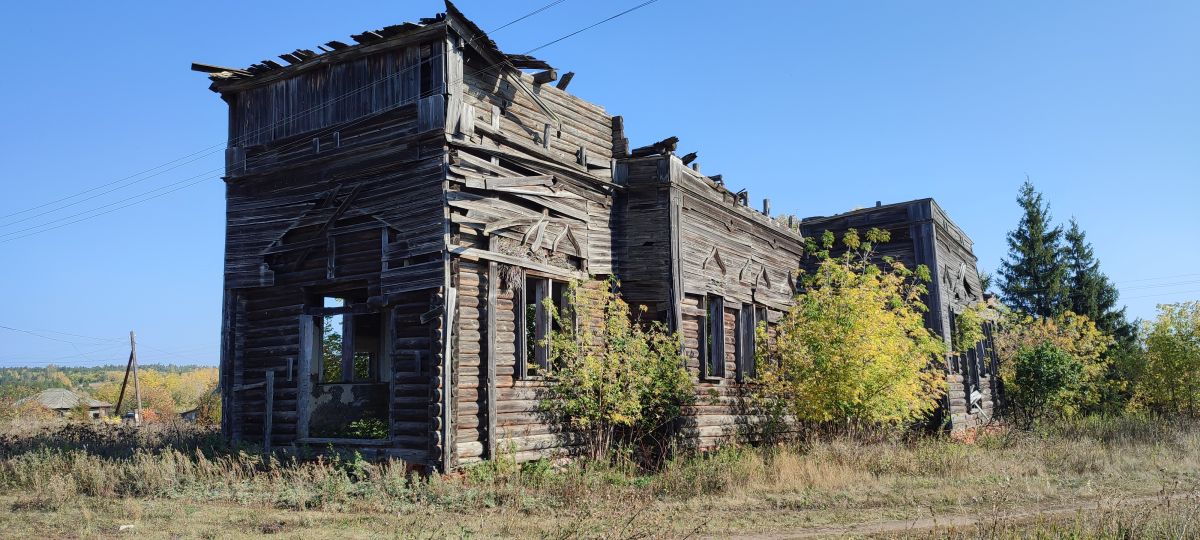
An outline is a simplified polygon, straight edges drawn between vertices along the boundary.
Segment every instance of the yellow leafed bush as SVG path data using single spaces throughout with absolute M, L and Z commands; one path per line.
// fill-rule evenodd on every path
M 799 420 L 816 422 L 851 421 L 870 423 L 903 423 L 922 418 L 934 409 L 946 386 L 939 366 L 945 352 L 944 342 L 925 328 L 923 315 L 927 307 L 920 301 L 930 274 L 926 268 L 909 269 L 899 262 L 885 258 L 882 267 L 871 262 L 872 244 L 889 240 L 886 231 L 872 229 L 864 242 L 853 229 L 842 238 L 847 251 L 839 257 L 824 257 L 815 271 L 803 279 L 804 288 L 775 330 L 775 340 L 767 340 L 765 328 L 759 328 L 759 365 L 766 367 L 761 381 L 763 394 Z M 827 253 L 833 246 L 833 236 L 826 233 L 821 246 L 810 246 L 809 253 Z

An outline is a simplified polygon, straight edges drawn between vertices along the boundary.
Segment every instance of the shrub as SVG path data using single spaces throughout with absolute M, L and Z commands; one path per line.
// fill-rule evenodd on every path
M 638 445 L 649 437 L 667 431 L 694 397 L 693 384 L 684 366 L 681 339 L 657 321 L 644 324 L 633 319 L 628 305 L 609 287 L 586 286 L 573 282 L 567 291 L 572 311 L 603 315 L 603 328 L 577 327 L 573 313 L 559 313 L 551 301 L 546 304 L 557 324 L 550 334 L 552 363 L 556 382 L 549 387 L 547 399 L 542 400 L 542 409 L 568 427 L 583 434 L 593 458 L 601 458 L 624 443 Z
M 884 257 L 882 267 L 872 262 L 872 243 L 889 241 L 889 233 L 873 228 L 863 242 L 852 228 L 843 238 L 846 251 L 836 258 L 825 255 L 833 246 L 833 234 L 826 233 L 821 246 L 809 245 L 809 251 L 822 259 L 812 275 L 803 276 L 803 290 L 775 330 L 775 340 L 768 340 L 764 328 L 759 330 L 760 365 L 765 366 L 759 394 L 769 400 L 782 400 L 785 410 L 799 420 L 819 422 L 838 421 L 895 424 L 921 419 L 934 409 L 946 385 L 937 360 L 945 353 L 944 342 L 925 328 L 923 316 L 926 308 L 921 301 L 929 275 L 927 268 L 908 269 L 900 262 Z
M 1050 342 L 1043 342 L 1035 347 L 1023 349 L 1017 354 L 1013 366 L 1014 375 L 1008 389 L 1016 413 L 1024 420 L 1031 421 L 1046 416 L 1052 412 L 1060 414 L 1069 408 L 1068 404 L 1073 398 L 1075 389 L 1079 386 L 1083 373 L 1083 365 L 1076 361 L 1073 357 Z
M 1095 412 L 1100 408 L 1103 396 L 1110 392 L 1108 375 L 1110 359 L 1105 354 L 1113 343 L 1113 338 L 1100 331 L 1094 322 L 1082 315 L 1066 312 L 1056 317 L 1033 317 L 1022 314 L 1010 314 L 1002 324 L 1000 330 L 995 337 L 996 350 L 1000 358 L 1000 372 L 1003 382 L 1010 393 L 1023 384 L 1016 380 L 1015 366 L 1019 363 L 1018 357 L 1025 351 L 1048 343 L 1068 356 L 1072 363 L 1078 365 L 1079 377 L 1070 387 L 1064 388 L 1055 399 L 1059 414 L 1064 417 L 1071 417 L 1083 413 Z

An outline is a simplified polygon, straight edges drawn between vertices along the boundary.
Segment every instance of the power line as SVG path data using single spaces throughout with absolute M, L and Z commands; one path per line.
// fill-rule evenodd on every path
M 279 125 L 328 107 L 382 83 L 420 67 L 419 64 L 398 71 L 387 77 L 371 82 L 325 102 L 301 111 L 283 117 L 276 121 L 231 140 L 219 143 L 131 175 L 83 191 L 15 212 L 0 215 L 0 219 L 16 216 L 67 201 L 144 175 L 149 175 L 114 188 L 38 214 L 0 225 L 5 227 L 64 209 L 136 184 L 213 154 L 227 146 L 238 146 L 236 143 L 258 135 Z M 494 33 L 560 4 L 567 0 L 556 0 L 486 33 Z M 483 36 L 475 36 L 468 44 Z M 166 167 L 181 161 L 178 165 Z
M 142 194 L 133 196 L 122 200 L 76 214 L 24 229 L 4 234 L 0 234 L 0 238 L 9 237 L 0 240 L 0 244 L 13 241 L 60 228 L 114 212 L 118 210 L 148 201 L 203 182 L 209 178 L 201 178 L 201 179 L 164 192 L 101 212 L 89 215 L 96 210 L 141 197 L 168 187 L 175 186 L 187 181 L 188 179 L 173 183 Z M 657 2 L 659 0 L 648 0 L 639 4 L 587 26 L 574 31 L 529 50 L 523 54 L 529 54 L 569 38 Z M 400 106 L 406 105 L 418 97 L 414 96 L 414 98 L 397 104 L 373 114 L 362 117 L 348 124 L 336 124 L 326 128 L 325 132 L 344 129 L 348 126 L 379 115 Z M 501 61 L 475 71 L 475 74 L 482 73 L 503 65 L 511 65 L 507 59 Z M 45 225 L 64 221 L 75 217 L 80 218 L 45 229 Z M 388 77 L 394 77 L 408 70 L 420 66 L 411 66 Z M 292 145 L 298 145 L 308 144 L 308 140 L 292 142 Z M 279 150 L 288 149 L 290 145 L 283 145 Z M 459 84 L 464 79 L 460 78 L 452 84 Z M 23 235 L 12 236 L 27 231 L 33 231 Z M 551 6 L 561 2 L 566 0 L 556 0 Z M 377 84 L 383 80 L 374 82 L 367 86 Z M 539 12 L 549 7 L 540 8 Z M 428 95 L 433 94 L 432 89 Z M 241 163 L 245 163 L 245 157 Z M 427 96 L 421 94 L 422 98 Z
M 1200 273 L 1190 273 L 1186 274 L 1180 274 L 1165 276 L 1123 280 L 1118 280 L 1117 283 L 1126 283 L 1150 281 L 1155 281 L 1178 278 L 1188 277 L 1188 278 L 1200 276 Z
M 78 357 L 127 346 L 127 342 L 121 339 L 107 338 L 49 330 L 28 330 L 0 324 L 0 329 L 23 333 L 45 339 L 69 344 L 73 346 L 79 346 L 90 347 L 98 345 L 97 343 L 83 343 L 60 339 L 41 334 L 48 333 L 114 343 L 110 345 L 93 350 L 54 358 L 50 360 L 68 359 Z M 171 351 L 147 345 L 142 343 L 143 347 L 171 356 L 181 358 L 191 355 L 202 354 L 202 349 L 207 349 L 213 347 L 213 345 L 196 346 L 176 351 Z M 19 354 L 8 354 L 9 358 L 23 356 Z
M 43 339 L 75 345 L 80 345 L 80 343 L 70 341 L 43 335 L 40 334 L 33 331 L 21 329 L 3 325 L 0 325 L 0 329 L 2 329 L 32 335 Z M 91 346 L 95 344 L 87 344 Z

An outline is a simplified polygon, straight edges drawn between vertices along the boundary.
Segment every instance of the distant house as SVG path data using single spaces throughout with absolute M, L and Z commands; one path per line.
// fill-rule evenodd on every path
M 97 419 L 110 414 L 113 404 L 81 396 L 69 390 L 60 388 L 51 388 L 34 395 L 20 400 L 15 404 L 19 406 L 29 403 L 36 403 L 48 409 L 58 412 L 61 416 L 65 416 L 78 406 L 82 400 L 86 400 L 90 418 Z

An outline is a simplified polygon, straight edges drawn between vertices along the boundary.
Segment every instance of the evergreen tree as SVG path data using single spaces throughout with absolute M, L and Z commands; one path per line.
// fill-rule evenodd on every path
M 1013 308 L 1036 316 L 1047 317 L 1056 315 L 1068 308 L 1068 270 L 1062 247 L 1062 227 L 1052 226 L 1048 203 L 1044 203 L 1042 194 L 1037 191 L 1027 178 L 1021 189 L 1017 201 L 1024 213 L 1016 229 L 1008 233 L 1009 254 L 1002 262 L 999 270 L 1001 295 L 1004 301 Z
M 1068 280 L 1068 309 L 1078 314 L 1084 315 L 1093 320 L 1099 329 L 1121 342 L 1128 340 L 1134 335 L 1133 328 L 1126 319 L 1124 307 L 1116 309 L 1119 293 L 1105 274 L 1101 273 L 1099 262 L 1095 259 L 1092 245 L 1086 241 L 1086 235 L 1073 217 L 1066 235 L 1065 256 L 1069 273 Z

